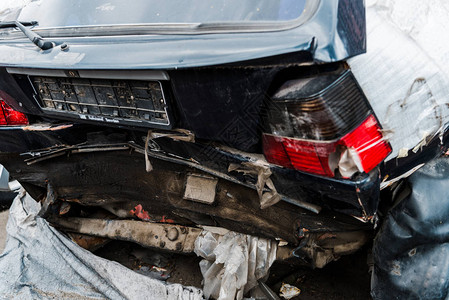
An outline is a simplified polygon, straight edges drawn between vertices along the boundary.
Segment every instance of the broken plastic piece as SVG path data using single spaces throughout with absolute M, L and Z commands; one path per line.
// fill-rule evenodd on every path
M 173 130 L 167 132 L 151 131 L 151 139 L 154 139 L 162 137 L 166 137 L 174 140 L 188 142 L 195 142 L 195 135 L 191 131 L 184 129 L 171 129 Z
M 403 148 L 399 149 L 399 150 L 397 158 L 403 158 L 408 156 L 409 149 L 405 148 Z
M 355 153 L 354 149 L 350 148 L 346 148 L 342 154 L 341 153 L 340 159 L 337 166 L 339 171 L 343 178 L 349 178 L 353 175 L 358 172 L 363 172 L 363 169 L 359 160 L 358 159 L 357 153 Z
M 280 291 L 280 296 L 284 298 L 285 299 L 290 299 L 294 297 L 295 297 L 301 293 L 301 290 L 298 288 L 289 284 L 287 284 L 283 283 L 281 288 Z
M 195 142 L 195 138 L 194 134 L 190 131 L 185 129 L 174 129 L 170 131 L 172 132 L 159 132 L 151 130 L 148 130 L 147 136 L 145 140 L 145 155 L 146 171 L 150 173 L 153 169 L 153 167 L 149 159 L 148 150 L 150 140 L 157 139 L 155 138 L 165 137 L 173 139 L 173 140 L 189 142 Z
M 153 167 L 149 159 L 148 154 L 148 149 L 151 133 L 150 129 L 147 134 L 146 140 L 145 143 L 145 156 L 146 172 L 151 172 L 153 169 Z
M 240 172 L 246 174 L 250 174 L 257 175 L 258 179 L 256 185 L 257 192 L 259 196 L 261 210 L 273 205 L 280 201 L 281 197 L 278 193 L 270 177 L 272 173 L 268 165 L 259 160 L 255 161 L 245 162 L 240 165 L 234 164 L 230 164 L 228 170 L 229 172 L 234 171 Z M 264 190 L 267 186 L 268 190 Z

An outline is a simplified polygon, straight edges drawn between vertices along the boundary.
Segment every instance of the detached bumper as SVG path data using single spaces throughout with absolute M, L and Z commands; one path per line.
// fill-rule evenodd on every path
M 304 232 L 343 232 L 370 229 L 371 225 L 360 222 L 352 217 L 368 220 L 376 211 L 379 188 L 379 178 L 377 170 L 355 181 L 328 179 L 270 165 L 271 178 L 282 201 L 261 210 L 257 185 L 257 176 L 229 170 L 230 165 L 241 165 L 250 161 L 251 155 L 199 143 L 176 141 L 169 138 L 157 138 L 146 153 L 144 145 L 146 133 L 125 131 L 82 125 L 40 126 L 33 125 L 28 127 L 0 129 L 0 163 L 4 164 L 13 176 L 37 199 L 44 194 L 49 183 L 59 199 L 87 206 L 99 206 L 121 217 L 136 217 L 136 207 L 140 206 L 146 212 L 150 212 L 149 217 L 159 220 L 169 219 L 181 224 L 221 226 L 235 231 L 272 238 L 280 238 L 296 244 Z M 187 191 L 191 177 L 207 178 L 216 183 L 211 185 L 212 200 L 208 203 L 194 198 L 190 199 Z M 151 172 L 145 171 L 149 161 L 152 168 Z

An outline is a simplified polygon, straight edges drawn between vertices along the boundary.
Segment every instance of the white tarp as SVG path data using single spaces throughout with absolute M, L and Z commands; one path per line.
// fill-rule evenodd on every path
M 385 131 L 385 135 L 393 146 L 393 152 L 386 160 L 409 155 L 409 151 L 419 152 L 421 146 L 425 145 L 427 139 L 438 135 L 449 121 L 449 17 L 449 2 L 444 0 L 367 0 L 367 53 L 350 59 L 349 63 L 356 78 L 370 102 Z
M 277 242 L 270 240 L 230 231 L 223 234 L 213 233 L 209 231 L 204 231 L 197 239 L 195 243 L 195 253 L 199 256 L 205 258 L 199 263 L 204 280 L 204 293 L 207 298 L 212 297 L 219 300 L 232 300 L 234 299 L 241 300 L 246 293 L 251 292 L 252 296 L 260 294 L 258 287 L 258 280 L 264 280 L 268 273 L 271 266 L 276 258 L 277 246 Z
M 36 216 L 40 209 L 40 205 L 22 191 L 14 201 L 10 209 L 10 214 L 7 226 L 8 235 L 5 249 L 0 258 L 0 299 L 156 299 L 183 299 L 190 300 L 203 299 L 203 294 L 201 290 L 191 287 L 185 287 L 179 284 L 168 284 L 137 273 L 115 262 L 101 258 L 80 247 L 48 224 L 44 219 Z

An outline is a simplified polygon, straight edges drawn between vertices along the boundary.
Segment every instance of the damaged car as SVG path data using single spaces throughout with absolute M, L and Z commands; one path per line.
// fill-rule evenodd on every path
M 441 105 L 439 85 L 443 79 L 426 64 L 428 57 L 421 53 L 421 48 L 404 34 L 390 30 L 391 24 L 375 18 L 382 11 L 375 5 L 367 9 L 363 0 L 322 1 L 318 0 L 198 1 L 144 1 L 94 0 L 84 1 L 40 0 L 9 6 L 0 12 L 0 162 L 33 198 L 41 202 L 40 214 L 54 226 L 68 232 L 135 242 L 147 247 L 176 252 L 193 252 L 195 241 L 205 228 L 219 228 L 276 241 L 277 259 L 320 268 L 343 255 L 355 252 L 373 238 L 383 195 L 390 195 L 400 180 L 447 150 L 446 105 Z M 391 72 L 389 60 L 392 56 L 402 62 L 407 72 Z M 410 47 L 385 47 L 382 37 L 393 44 L 410 43 Z M 423 61 L 412 68 L 406 68 L 417 57 Z

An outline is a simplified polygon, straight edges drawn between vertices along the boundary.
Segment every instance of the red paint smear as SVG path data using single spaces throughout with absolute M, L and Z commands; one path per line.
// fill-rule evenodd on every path
M 162 216 L 161 222 L 164 223 L 175 223 L 174 220 L 167 218 L 165 217 L 167 216 Z
M 147 211 L 144 210 L 141 204 L 140 204 L 136 206 L 135 205 L 135 209 L 130 211 L 131 214 L 134 215 L 140 219 L 145 221 L 149 221 L 151 219 Z
M 130 214 L 144 221 L 151 221 L 152 218 L 150 216 L 148 212 L 144 210 L 141 204 L 137 204 L 139 205 L 135 206 L 134 210 L 130 210 Z M 162 216 L 162 219 L 159 221 L 154 220 L 156 221 L 154 222 L 170 223 L 174 223 L 176 222 L 172 219 L 165 217 L 167 216 Z

